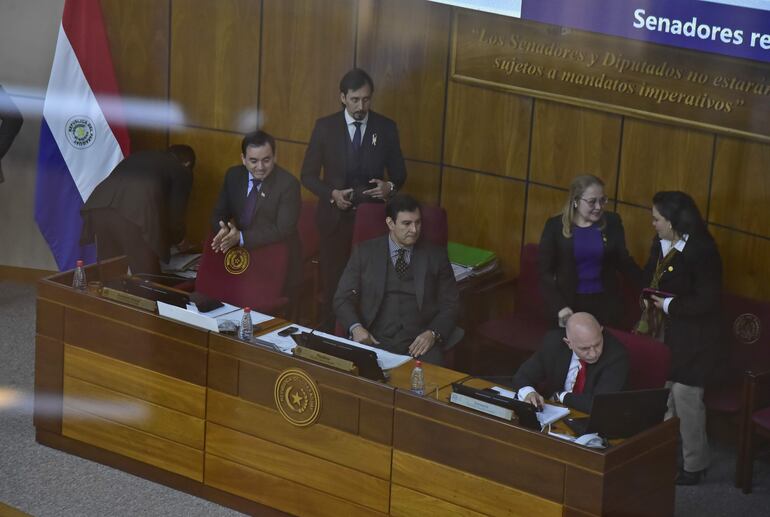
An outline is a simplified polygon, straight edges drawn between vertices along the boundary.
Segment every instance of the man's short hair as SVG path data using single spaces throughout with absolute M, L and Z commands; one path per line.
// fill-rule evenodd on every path
M 339 87 L 342 94 L 346 94 L 350 91 L 358 90 L 366 84 L 370 86 L 372 93 L 374 92 L 374 85 L 372 80 L 368 73 L 359 68 L 353 68 L 344 75 L 340 81 Z
M 421 204 L 414 198 L 407 194 L 399 193 L 392 197 L 386 204 L 386 217 L 390 217 L 395 223 L 398 213 L 403 212 L 413 212 L 417 210 L 421 210 Z
M 196 161 L 196 156 L 194 150 L 189 145 L 181 144 L 176 144 L 168 147 L 168 151 L 176 157 L 179 162 L 183 164 L 188 163 L 190 164 L 189 167 L 191 171 L 193 169 Z
M 260 147 L 266 144 L 269 144 L 274 155 L 276 151 L 275 139 L 271 135 L 266 132 L 258 129 L 257 131 L 246 134 L 242 140 L 241 147 L 242 153 L 245 157 L 248 146 Z

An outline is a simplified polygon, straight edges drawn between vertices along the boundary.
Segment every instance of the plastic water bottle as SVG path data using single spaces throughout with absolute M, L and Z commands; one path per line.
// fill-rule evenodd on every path
M 421 366 L 421 361 L 417 360 L 411 374 L 411 391 L 418 395 L 423 396 L 425 392 L 425 387 L 424 372 Z
M 73 276 L 72 285 L 73 289 L 84 291 L 86 290 L 87 286 L 86 276 L 84 268 L 84 264 L 83 260 L 76 260 L 76 267 Z

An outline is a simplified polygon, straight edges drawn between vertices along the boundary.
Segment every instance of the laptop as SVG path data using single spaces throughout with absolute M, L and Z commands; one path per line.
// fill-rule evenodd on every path
M 292 334 L 292 338 L 296 344 L 311 349 L 339 358 L 351 361 L 358 369 L 359 375 L 368 379 L 382 381 L 386 380 L 384 373 L 378 363 L 376 352 L 313 333 L 304 332 L 300 334 Z
M 608 439 L 619 438 L 627 438 L 646 430 L 662 422 L 667 409 L 667 404 L 669 389 L 662 388 L 595 394 L 593 400 L 592 412 L 588 418 L 564 419 L 565 423 L 579 436 L 589 433 L 597 433 L 601 436 Z

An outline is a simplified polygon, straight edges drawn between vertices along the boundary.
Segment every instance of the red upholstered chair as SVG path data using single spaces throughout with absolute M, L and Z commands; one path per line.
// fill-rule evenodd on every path
M 196 291 L 213 298 L 241 307 L 247 306 L 259 312 L 275 315 L 289 302 L 283 291 L 288 267 L 288 249 L 286 243 L 277 243 L 261 247 L 248 253 L 248 263 L 243 271 L 237 274 L 230 273 L 225 266 L 226 258 L 236 251 L 234 247 L 227 253 L 214 253 L 210 246 L 211 236 L 205 242 L 195 286 Z M 236 265 L 246 263 L 242 256 L 236 261 Z
M 736 464 L 736 486 L 742 489 L 744 493 L 752 492 L 753 464 L 756 437 L 770 439 L 770 369 L 756 373 L 748 370 L 745 374 L 743 383 L 738 450 Z
M 723 352 L 724 357 L 720 364 L 720 371 L 716 381 L 706 389 L 705 401 L 708 408 L 715 411 L 737 414 L 741 407 L 742 386 L 744 373 L 748 370 L 758 371 L 770 368 L 770 303 L 725 293 L 722 297 L 723 335 L 726 342 Z
M 354 244 L 386 234 L 388 230 L 385 220 L 385 203 L 365 203 L 358 206 L 354 225 L 352 243 Z M 446 212 L 442 207 L 425 205 L 421 208 L 422 224 L 421 237 L 439 246 L 446 246 L 448 239 L 448 225 Z
M 628 388 L 633 390 L 653 388 L 662 388 L 667 380 L 670 367 L 670 349 L 664 344 L 646 336 L 637 335 L 608 327 L 606 330 L 618 339 L 626 348 L 629 358 L 630 369 L 628 383 Z
M 526 244 L 522 250 L 520 261 L 520 270 L 515 287 L 515 307 L 514 312 L 503 317 L 487 321 L 478 326 L 477 333 L 487 340 L 498 345 L 521 352 L 531 353 L 539 348 L 543 337 L 549 328 L 543 312 L 544 301 L 540 292 L 537 262 L 538 244 Z

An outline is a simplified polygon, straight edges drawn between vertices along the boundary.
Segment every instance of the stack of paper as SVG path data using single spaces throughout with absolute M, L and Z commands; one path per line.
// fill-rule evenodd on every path
M 456 280 L 459 282 L 473 276 L 484 274 L 497 269 L 498 263 L 495 253 L 493 251 L 472 247 L 450 241 L 447 245 L 447 250 Z

